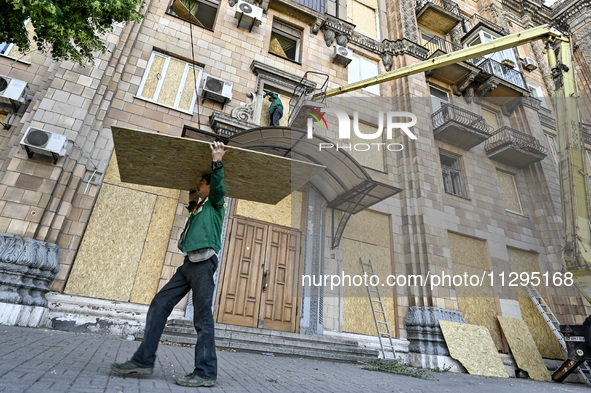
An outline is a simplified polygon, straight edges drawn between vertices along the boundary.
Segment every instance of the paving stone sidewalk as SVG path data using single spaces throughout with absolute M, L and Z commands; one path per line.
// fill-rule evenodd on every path
M 0 392 L 7 393 L 27 392 L 52 393 L 72 392 L 77 393 L 120 392 L 130 393 L 193 392 L 401 392 L 473 393 L 480 392 L 522 393 L 527 392 L 590 392 L 586 386 L 516 379 L 487 378 L 462 374 L 433 373 L 433 378 L 426 380 L 403 376 L 363 370 L 360 365 L 249 353 L 218 351 L 219 373 L 217 386 L 210 388 L 188 388 L 175 385 L 174 378 L 192 371 L 193 348 L 163 345 L 159 347 L 157 364 L 153 376 L 140 378 L 117 376 L 110 371 L 110 363 L 129 359 L 139 344 L 119 337 L 31 328 L 0 326 Z

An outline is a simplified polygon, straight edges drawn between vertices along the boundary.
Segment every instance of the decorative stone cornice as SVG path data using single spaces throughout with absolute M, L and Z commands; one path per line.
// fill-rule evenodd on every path
M 532 109 L 538 112 L 541 106 L 541 100 L 531 96 L 523 96 L 520 101 L 521 105 L 528 108 Z
M 356 25 L 330 15 L 328 15 L 321 28 L 324 30 L 324 36 L 325 42 L 328 47 L 332 46 L 336 41 L 338 45 L 346 46 L 353 35 L 354 31 Z
M 209 118 L 209 124 L 215 133 L 224 137 L 228 138 L 235 134 L 239 132 L 258 127 L 258 125 L 248 121 L 229 116 L 219 112 L 214 112 Z
M 250 92 L 246 96 L 250 99 L 250 103 L 244 103 L 239 106 L 234 108 L 231 113 L 232 117 L 242 121 L 249 122 L 253 122 L 254 115 L 255 111 L 255 107 L 257 103 L 257 97 L 256 93 Z
M 573 20 L 584 14 L 591 14 L 591 0 L 577 0 L 575 1 L 567 1 L 557 6 L 557 8 L 553 10 L 552 21 L 560 26 L 568 26 L 573 31 L 578 29 L 583 26 L 579 24 L 573 24 Z M 585 23 L 586 18 L 582 18 L 580 23 Z

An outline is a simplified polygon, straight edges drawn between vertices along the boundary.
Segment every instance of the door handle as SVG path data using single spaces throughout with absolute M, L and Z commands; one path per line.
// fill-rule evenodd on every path
M 268 280 L 269 270 L 267 269 L 263 274 L 262 292 L 265 292 L 268 286 Z

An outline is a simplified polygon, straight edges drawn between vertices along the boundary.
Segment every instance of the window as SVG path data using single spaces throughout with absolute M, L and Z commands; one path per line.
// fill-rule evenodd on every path
M 496 61 L 500 63 L 506 59 L 511 60 L 514 64 L 516 70 L 519 70 L 519 64 L 517 60 L 513 49 L 509 48 L 501 51 L 490 54 L 483 56 L 486 58 L 491 58 Z M 488 32 L 483 30 L 479 30 L 477 36 L 467 44 L 468 47 L 472 46 L 493 40 L 497 38 Z
M 459 159 L 448 155 L 440 154 L 440 160 L 442 168 L 443 179 L 444 187 L 445 192 L 451 194 L 462 197 L 465 197 L 460 166 Z
M 449 103 L 449 96 L 447 92 L 431 86 L 430 87 L 431 106 L 434 114 L 436 112 L 441 108 L 443 104 L 445 104 Z
M 546 136 L 550 152 L 551 152 L 554 161 L 557 165 L 559 162 L 558 146 L 556 136 L 549 134 L 545 134 Z
M 516 184 L 515 177 L 514 175 L 501 171 L 497 170 L 497 173 L 499 180 L 504 203 L 505 205 L 505 210 L 509 211 L 514 213 L 523 214 L 522 208 L 519 195 Z
M 347 13 L 348 21 L 356 25 L 355 30 L 373 38 L 379 39 L 378 7 L 378 0 L 348 0 L 347 7 Z
M 212 30 L 214 25 L 219 5 L 219 0 L 174 0 L 169 11 L 171 14 L 205 28 Z
M 156 52 L 152 52 L 151 56 L 141 82 L 137 96 L 139 98 L 181 111 L 187 113 L 192 114 L 194 105 L 197 97 L 195 86 L 199 86 L 203 72 L 202 68 L 190 64 L 184 61 Z M 195 84 L 195 76 L 198 80 Z
M 372 60 L 358 55 L 353 53 L 353 59 L 347 68 L 348 70 L 348 83 L 352 83 L 360 81 L 368 78 L 378 76 L 378 62 Z M 380 94 L 379 85 L 374 85 L 365 88 L 362 90 L 378 95 Z
M 532 98 L 533 97 L 541 101 L 541 106 L 547 109 L 548 109 L 547 103 L 541 86 L 537 84 L 532 82 L 528 82 L 527 84 L 528 88 L 532 94 Z
M 34 29 L 28 18 L 25 22 L 25 26 L 28 34 L 29 41 L 31 44 L 29 52 L 24 54 L 20 52 L 18 47 L 12 43 L 4 42 L 0 42 L 0 55 L 10 57 L 22 62 L 30 63 L 34 54 L 36 51 L 36 47 L 35 43 L 33 39 L 34 35 Z
M 271 39 L 269 48 L 269 52 L 296 62 L 300 62 L 300 57 L 302 30 L 290 26 L 280 21 L 274 20 L 271 35 Z
M 498 112 L 482 107 L 482 115 L 488 125 L 491 126 L 494 131 L 495 131 L 501 128 L 501 124 L 500 119 Z

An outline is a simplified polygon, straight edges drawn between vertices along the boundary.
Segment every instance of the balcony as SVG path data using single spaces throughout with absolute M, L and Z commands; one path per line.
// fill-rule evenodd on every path
M 527 96 L 529 92 L 524 76 L 520 71 L 510 68 L 491 58 L 487 58 L 480 62 L 478 66 L 482 72 L 477 76 L 475 80 L 479 85 L 475 92 L 476 95 L 490 100 L 501 106 L 506 106 L 522 96 Z
M 482 57 L 478 59 L 470 59 L 466 61 L 456 63 L 433 70 L 428 72 L 428 76 L 444 82 L 448 84 L 457 86 L 460 91 L 463 91 L 467 85 L 463 86 L 465 81 L 469 78 L 471 74 L 475 75 L 481 71 L 476 66 L 478 60 L 482 61 Z M 429 50 L 428 57 L 432 58 L 463 49 L 461 45 L 448 41 L 438 36 L 434 36 L 422 45 Z M 473 77 L 469 81 L 473 79 Z
M 489 158 L 518 168 L 524 167 L 540 161 L 547 156 L 547 149 L 542 146 L 537 139 L 532 136 L 508 127 L 502 127 L 491 135 L 491 137 L 486 141 L 485 148 L 486 153 Z
M 432 115 L 433 129 L 435 139 L 440 140 L 454 146 L 467 150 L 478 145 L 486 140 L 491 136 L 492 128 L 488 125 L 483 117 L 462 108 L 449 104 L 443 104 L 441 109 L 437 111 Z
M 416 0 L 416 6 L 417 20 L 418 24 L 428 27 L 432 31 L 444 35 L 450 32 L 462 19 L 460 10 L 458 4 L 450 0 Z
M 304 6 L 320 13 L 323 14 L 325 13 L 325 0 L 292 0 L 296 3 L 300 4 Z

